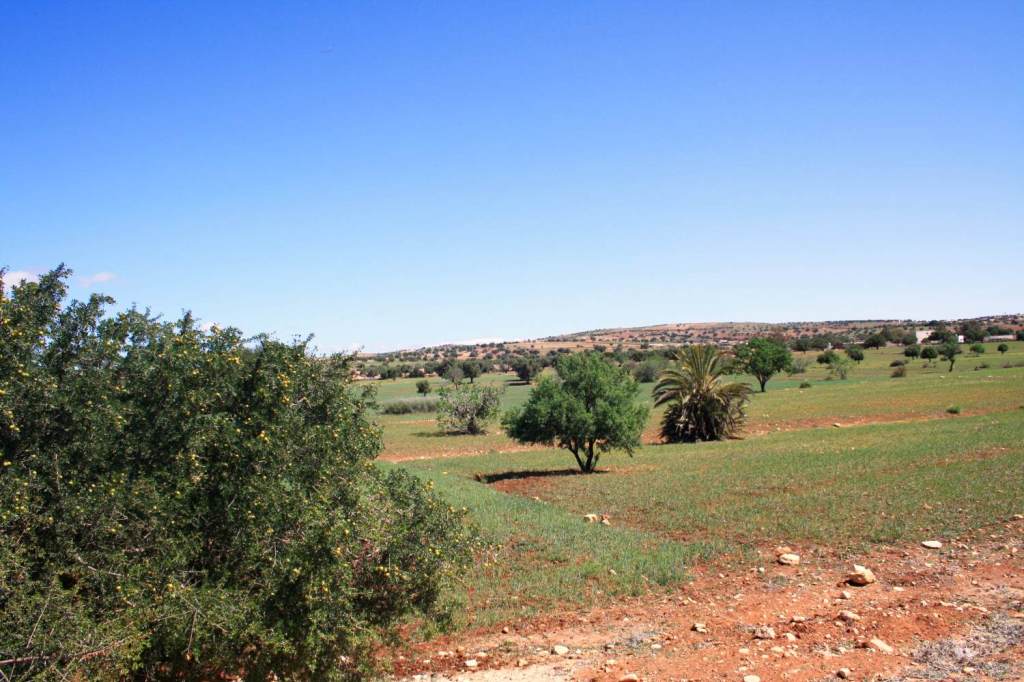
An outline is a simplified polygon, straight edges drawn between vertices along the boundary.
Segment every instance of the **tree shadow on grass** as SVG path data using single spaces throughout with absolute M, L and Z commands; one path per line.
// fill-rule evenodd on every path
M 533 478 L 541 478 L 584 475 L 579 469 L 560 469 L 556 470 L 519 470 L 486 474 L 478 473 L 474 475 L 475 480 L 488 484 L 492 484 L 509 480 L 519 480 Z M 608 472 L 604 470 L 595 470 L 592 474 L 603 474 Z

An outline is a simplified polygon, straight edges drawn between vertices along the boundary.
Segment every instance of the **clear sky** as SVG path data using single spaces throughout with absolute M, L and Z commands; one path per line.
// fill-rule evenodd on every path
M 289 336 L 313 332 L 322 350 L 380 350 L 473 339 L 532 337 L 599 327 L 682 321 L 956 317 L 1024 310 L 1024 2 L 474 2 L 451 2 L 6 2 L 0 10 L 0 266 L 33 274 L 63 261 L 76 270 L 75 296 L 97 289 L 174 317 L 187 308 L 203 320 Z

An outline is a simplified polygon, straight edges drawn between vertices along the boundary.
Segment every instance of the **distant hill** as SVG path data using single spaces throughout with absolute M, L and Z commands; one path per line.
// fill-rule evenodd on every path
M 595 329 L 528 340 L 466 344 L 451 344 L 381 353 L 363 354 L 366 358 L 415 360 L 442 357 L 481 357 L 492 355 L 497 350 L 507 353 L 546 353 L 563 349 L 574 351 L 592 349 L 612 350 L 653 349 L 698 343 L 711 344 L 728 347 L 754 336 L 778 335 L 788 340 L 803 336 L 834 335 L 856 341 L 881 330 L 886 326 L 908 330 L 943 325 L 953 328 L 968 322 L 977 322 L 984 326 L 999 325 L 1015 330 L 1024 329 L 1024 314 L 984 316 L 976 318 L 943 320 L 898 320 L 892 319 L 811 321 L 775 323 L 749 322 L 713 322 L 671 323 L 640 327 Z

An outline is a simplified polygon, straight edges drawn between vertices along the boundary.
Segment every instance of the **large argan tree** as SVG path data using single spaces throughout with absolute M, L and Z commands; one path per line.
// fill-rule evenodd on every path
M 757 337 L 736 346 L 735 353 L 739 369 L 754 376 L 759 383 L 761 392 L 765 392 L 767 383 L 775 374 L 791 369 L 793 359 L 790 351 L 782 340 L 763 337 Z
M 598 353 L 589 352 L 563 356 L 556 363 L 557 377 L 543 377 L 532 391 L 525 404 L 506 413 L 502 423 L 508 435 L 519 442 L 557 445 L 572 452 L 581 471 L 588 474 L 594 471 L 603 452 L 620 449 L 632 454 L 640 445 L 640 437 L 650 411 L 638 398 L 639 386 L 627 371 L 613 364 Z

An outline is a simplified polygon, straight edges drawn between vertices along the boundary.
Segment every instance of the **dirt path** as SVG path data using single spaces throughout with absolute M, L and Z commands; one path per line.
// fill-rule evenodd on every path
M 440 639 L 414 646 L 394 663 L 401 680 L 458 680 L 467 682 L 565 680 L 730 680 L 803 682 L 841 679 L 841 673 L 853 680 L 1024 680 L 1024 519 L 1016 518 L 965 538 L 942 538 L 942 549 L 929 549 L 919 545 L 881 549 L 856 557 L 823 556 L 812 548 L 792 547 L 802 557 L 800 566 L 780 566 L 772 548 L 765 548 L 760 565 L 750 568 L 696 567 L 693 582 L 669 595 L 622 602 L 610 608 L 583 613 L 556 614 L 490 631 L 468 632 L 454 639 Z M 860 588 L 843 583 L 854 561 L 872 569 L 878 581 Z

